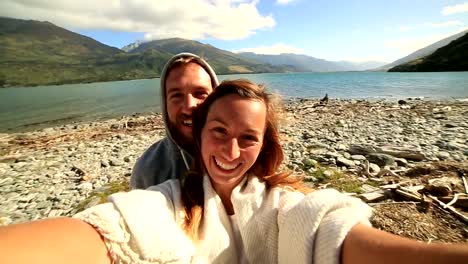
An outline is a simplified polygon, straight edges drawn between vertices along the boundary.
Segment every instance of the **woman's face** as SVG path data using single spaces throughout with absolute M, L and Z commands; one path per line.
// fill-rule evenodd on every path
M 242 98 L 237 95 L 229 95 L 221 98 L 214 102 L 209 109 L 205 125 L 202 130 L 201 139 L 201 146 L 202 158 L 214 188 L 218 193 L 226 191 L 230 192 L 242 179 L 245 174 L 255 162 L 261 150 L 263 143 L 266 121 L 266 107 L 263 101 Z

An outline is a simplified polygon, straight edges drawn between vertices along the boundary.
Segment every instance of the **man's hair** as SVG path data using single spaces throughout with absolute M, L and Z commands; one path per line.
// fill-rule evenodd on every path
M 204 207 L 203 175 L 207 173 L 205 165 L 202 158 L 201 147 L 201 135 L 209 111 L 214 102 L 228 95 L 237 95 L 244 99 L 260 101 L 264 103 L 266 107 L 266 127 L 262 147 L 256 161 L 247 172 L 257 177 L 262 181 L 266 183 L 268 189 L 277 186 L 289 186 L 296 190 L 307 192 L 309 190 L 302 183 L 301 178 L 295 177 L 290 177 L 290 173 L 277 173 L 283 160 L 284 156 L 280 141 L 280 137 L 278 127 L 278 102 L 274 100 L 272 96 L 266 92 L 262 85 L 257 85 L 244 79 L 229 81 L 224 81 L 194 110 L 193 117 L 193 135 L 196 145 L 194 160 L 191 170 L 181 181 L 182 195 L 182 200 L 186 215 L 184 230 L 194 240 L 198 240 L 198 229 L 203 215 Z
M 173 69 L 193 63 L 198 65 L 204 69 L 210 76 L 211 83 L 213 90 L 217 85 L 216 80 L 214 80 L 213 76 L 211 76 L 210 72 L 212 71 L 206 66 L 206 62 L 203 62 L 202 59 L 204 60 L 205 59 L 199 57 L 195 57 L 192 55 L 187 55 L 189 54 L 181 56 L 173 61 L 167 66 L 166 73 L 165 81 L 167 81 L 167 77 Z

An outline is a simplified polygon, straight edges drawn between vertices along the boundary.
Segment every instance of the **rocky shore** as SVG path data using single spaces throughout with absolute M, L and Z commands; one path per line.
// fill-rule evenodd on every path
M 367 179 L 378 179 L 386 176 L 399 177 L 415 166 L 436 161 L 448 161 L 463 165 L 468 164 L 468 102 L 408 100 L 398 102 L 370 102 L 362 100 L 330 100 L 326 103 L 307 99 L 289 100 L 285 105 L 284 123 L 281 128 L 286 157 L 285 166 L 305 176 L 306 181 L 316 183 L 338 171 L 351 176 L 357 183 L 354 190 L 343 189 L 348 192 L 359 192 L 368 187 L 364 184 Z M 117 182 L 125 185 L 129 180 L 133 164 L 142 152 L 153 143 L 164 136 L 164 128 L 160 114 L 152 115 L 137 115 L 93 123 L 76 123 L 25 133 L 0 134 L 0 225 L 58 216 L 68 216 L 74 214 L 91 193 L 103 192 Z M 92 204 L 99 202 L 86 200 Z

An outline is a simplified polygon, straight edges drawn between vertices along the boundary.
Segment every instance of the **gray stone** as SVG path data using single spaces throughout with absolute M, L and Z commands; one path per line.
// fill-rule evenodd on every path
M 371 153 L 375 153 L 377 151 L 376 148 L 370 145 L 351 145 L 348 151 L 350 154 L 355 155 L 366 155 Z
M 336 150 L 347 150 L 347 146 L 344 144 L 339 144 L 336 146 Z
M 58 209 L 54 209 L 50 211 L 48 215 L 49 218 L 53 217 L 57 217 L 62 215 L 63 211 L 64 210 Z
M 324 176 L 329 178 L 329 177 L 333 176 L 334 172 L 330 170 L 325 170 L 323 173 Z
M 402 158 L 395 158 L 395 162 L 400 166 L 406 166 L 408 165 L 408 161 L 406 159 Z
M 349 160 L 343 157 L 338 157 L 336 160 L 336 164 L 339 166 L 354 167 L 355 165 L 355 163 L 351 160 Z
M 35 193 L 30 193 L 30 194 L 22 196 L 18 199 L 18 201 L 23 202 L 28 202 L 32 200 L 37 194 Z
M 444 151 L 441 151 L 437 153 L 436 156 L 438 158 L 441 160 L 445 160 L 450 159 L 450 155 L 449 153 Z
M 294 158 L 298 158 L 301 157 L 301 153 L 298 151 L 294 151 L 292 154 L 293 159 Z
M 382 167 L 394 164 L 395 162 L 394 157 L 391 156 L 386 154 L 378 153 L 371 153 L 366 156 L 368 161 L 374 163 Z
M 14 182 L 13 178 L 9 177 L 5 177 L 7 178 L 0 179 L 0 186 L 3 186 L 8 185 Z
M 92 191 L 93 189 L 93 184 L 89 182 L 84 182 L 86 183 L 83 183 L 77 186 L 77 190 L 78 189 L 82 191 L 89 192 L 87 191 Z
M 369 171 L 372 173 L 378 173 L 380 172 L 380 168 L 377 164 L 371 163 L 369 163 Z
M 364 184 L 361 186 L 361 190 L 365 193 L 368 193 L 375 192 L 381 189 L 378 188 L 373 186 L 372 186 L 368 184 Z
M 447 150 L 459 150 L 464 149 L 468 146 L 455 142 L 448 142 L 445 146 Z
M 364 202 L 369 203 L 374 202 L 378 202 L 386 199 L 386 196 L 384 191 L 378 191 L 376 192 L 360 194 L 358 197 L 364 201 Z
M 349 157 L 353 160 L 363 161 L 366 160 L 366 157 L 362 155 L 351 155 L 351 157 Z
M 103 168 L 108 167 L 109 167 L 109 162 L 106 160 L 101 160 L 101 167 L 105 167 Z
M 109 165 L 112 166 L 121 166 L 122 164 L 122 162 L 120 160 L 116 159 L 110 159 L 109 161 Z
M 304 158 L 302 161 L 302 164 L 306 167 L 314 167 L 318 162 L 316 160 L 308 158 Z

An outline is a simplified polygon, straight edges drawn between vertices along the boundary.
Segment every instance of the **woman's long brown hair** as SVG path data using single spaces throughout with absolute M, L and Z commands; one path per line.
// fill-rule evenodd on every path
M 201 153 L 201 138 L 202 130 L 205 125 L 207 116 L 211 106 L 216 100 L 228 95 L 237 95 L 243 98 L 251 100 L 258 100 L 264 102 L 266 107 L 266 128 L 262 148 L 256 161 L 252 167 L 248 171 L 267 184 L 267 188 L 271 188 L 277 186 L 289 186 L 296 190 L 307 192 L 310 190 L 302 184 L 301 178 L 295 177 L 290 177 L 290 173 L 277 173 L 283 160 L 284 156 L 279 137 L 277 109 L 278 102 L 274 102 L 272 96 L 267 93 L 263 86 L 259 86 L 245 79 L 224 81 L 208 96 L 204 102 L 197 107 L 193 114 L 193 135 L 196 145 L 192 167 L 190 172 L 181 180 L 182 200 L 186 215 L 184 228 L 187 234 L 194 240 L 198 240 L 198 231 L 204 212 L 204 201 L 203 176 L 206 172 Z

